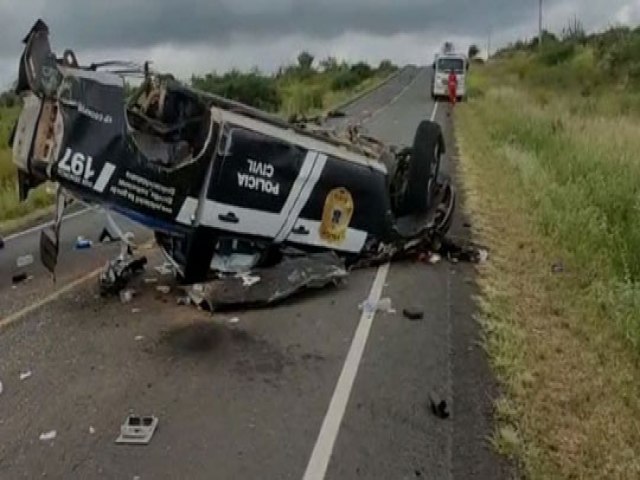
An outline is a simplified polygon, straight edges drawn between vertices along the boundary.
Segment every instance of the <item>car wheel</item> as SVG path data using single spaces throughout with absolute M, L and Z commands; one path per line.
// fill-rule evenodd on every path
M 436 189 L 436 182 L 439 172 L 441 158 L 445 150 L 444 140 L 441 128 L 437 123 L 425 120 L 420 123 L 416 131 L 409 165 L 407 189 L 404 202 L 407 210 L 412 213 L 423 213 L 429 209 Z

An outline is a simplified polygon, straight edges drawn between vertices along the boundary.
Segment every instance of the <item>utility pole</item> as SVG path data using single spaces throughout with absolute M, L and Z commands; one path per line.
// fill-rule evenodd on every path
M 490 27 L 488 32 L 487 51 L 487 60 L 489 60 L 491 56 L 491 44 L 492 30 Z
M 543 4 L 543 0 L 539 0 L 539 19 L 538 32 L 539 30 L 538 38 L 538 42 L 540 49 L 542 46 L 542 18 L 543 20 L 542 14 Z

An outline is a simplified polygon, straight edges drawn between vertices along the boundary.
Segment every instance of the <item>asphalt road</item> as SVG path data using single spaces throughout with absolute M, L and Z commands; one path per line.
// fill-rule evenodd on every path
M 4 277 L 0 282 L 0 422 L 0 478 L 247 479 L 507 479 L 508 468 L 492 454 L 486 438 L 490 433 L 490 402 L 495 392 L 473 317 L 473 269 L 470 265 L 397 263 L 387 268 L 354 271 L 344 286 L 303 295 L 275 308 L 210 315 L 175 303 L 176 292 L 158 293 L 155 284 L 138 280 L 136 298 L 130 303 L 98 298 L 95 281 L 83 282 L 47 302 L 47 296 L 100 265 L 117 247 L 109 246 L 77 251 L 72 248 L 77 236 L 97 237 L 104 221 L 92 211 L 67 220 L 64 231 L 64 259 L 57 285 L 53 285 L 39 266 L 31 266 L 34 279 L 13 289 Z M 364 121 L 370 132 L 394 143 L 410 144 L 417 123 L 435 113 L 428 93 L 431 70 L 410 67 L 378 90 L 345 108 L 350 117 Z M 158 415 L 160 424 L 149 446 L 115 445 L 121 424 L 129 413 Z M 15 256 L 31 252 L 37 245 L 37 231 L 8 240 L 0 256 L 1 276 L 14 269 Z M 389 297 L 398 313 L 363 314 L 358 307 L 367 297 Z M 429 409 L 429 394 L 446 398 L 452 416 L 445 420 L 435 417 Z M 426 312 L 423 321 L 408 321 L 400 313 L 406 306 L 418 306 Z M 435 114 L 453 144 L 446 108 L 438 108 Z M 39 440 L 40 434 L 55 430 L 54 440 Z M 145 276 L 169 283 L 150 268 Z M 157 252 L 150 251 L 151 266 L 161 262 Z M 36 299 L 42 306 L 19 313 Z M 446 168 L 454 173 L 454 148 Z M 136 231 L 140 244 L 150 233 Z M 31 372 L 30 377 L 20 381 L 20 373 Z

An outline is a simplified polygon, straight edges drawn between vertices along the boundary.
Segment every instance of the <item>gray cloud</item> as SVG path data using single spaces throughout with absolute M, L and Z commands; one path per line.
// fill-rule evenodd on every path
M 495 47 L 521 36 L 533 36 L 537 23 L 537 0 L 170 0 L 112 0 L 101 2 L 81 0 L 23 0 L 19 2 L 0 1 L 0 86 L 14 71 L 22 37 L 37 18 L 42 17 L 51 27 L 54 47 L 58 50 L 69 47 L 88 56 L 143 59 L 150 58 L 168 69 L 176 68 L 183 74 L 217 66 L 219 70 L 233 66 L 245 67 L 255 65 L 268 69 L 289 59 L 301 48 L 310 48 L 319 55 L 332 54 L 358 55 L 365 59 L 380 59 L 383 53 L 399 62 L 431 58 L 433 50 L 445 40 L 451 39 L 464 49 L 470 41 L 485 44 L 489 28 L 493 33 Z M 640 0 L 545 0 L 545 25 L 558 30 L 575 14 L 590 28 L 597 28 L 616 21 L 631 22 L 640 20 Z
M 24 33 L 37 16 L 42 16 L 50 25 L 61 43 L 81 45 L 88 48 L 141 47 L 163 43 L 186 44 L 197 42 L 228 43 L 233 34 L 249 34 L 260 40 L 296 34 L 325 39 L 335 37 L 347 31 L 368 33 L 382 36 L 403 33 L 424 32 L 432 30 L 452 34 L 469 34 L 485 28 L 497 18 L 503 26 L 521 22 L 535 13 L 536 1 L 495 0 L 482 2 L 473 0 L 277 0 L 148 0 L 144 1 L 116 0 L 101 2 L 89 2 L 82 0 L 24 0 L 4 4 L 0 9 L 0 18 L 6 19 L 0 30 L 0 53 L 8 50 Z

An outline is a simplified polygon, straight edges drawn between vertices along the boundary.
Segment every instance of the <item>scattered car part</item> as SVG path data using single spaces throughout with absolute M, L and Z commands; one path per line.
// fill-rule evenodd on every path
M 422 309 L 414 307 L 410 307 L 403 309 L 403 314 L 407 319 L 412 320 L 422 320 L 424 317 L 424 313 Z
M 107 262 L 104 268 L 101 272 L 99 278 L 100 295 L 105 296 L 109 294 L 117 294 L 126 287 L 129 281 L 137 274 L 144 270 L 147 261 L 146 257 L 133 258 L 121 255 L 116 258 Z
M 126 304 L 131 302 L 135 294 L 135 291 L 131 289 L 123 289 L 119 291 L 119 297 L 122 304 Z
M 450 417 L 450 414 L 446 400 L 440 399 L 436 394 L 431 394 L 429 397 L 430 408 L 433 414 L 439 418 L 446 419 Z
M 29 254 L 18 257 L 16 260 L 16 264 L 17 268 L 23 268 L 32 264 L 34 260 L 33 255 Z
M 173 274 L 174 271 L 171 264 L 167 262 L 163 264 L 155 267 L 154 268 L 160 275 L 164 276 Z M 157 279 L 153 278 L 154 279 L 146 279 L 147 283 L 153 283 L 157 282 Z
M 149 443 L 158 425 L 158 418 L 154 416 L 143 416 L 129 415 L 121 426 L 120 434 L 114 442 L 118 444 L 132 444 L 145 445 Z
M 187 306 L 191 304 L 191 298 L 188 296 L 181 296 L 176 299 L 176 304 L 179 305 L 183 306 Z
M 98 241 L 101 243 L 109 242 L 113 242 L 116 238 L 110 233 L 106 227 L 104 227 L 99 237 Z
M 41 433 L 39 437 L 40 441 L 49 441 L 54 440 L 57 436 L 57 432 L 56 430 L 52 430 L 50 431 Z
M 22 272 L 15 274 L 12 277 L 12 283 L 15 285 L 23 282 L 27 280 L 28 276 L 26 273 Z
M 206 283 L 194 285 L 189 291 L 189 295 L 196 305 L 202 305 L 212 312 L 221 308 L 241 305 L 246 307 L 272 304 L 283 300 L 298 292 L 307 289 L 321 288 L 339 283 L 347 274 L 343 261 L 333 252 L 323 252 L 301 257 L 285 258 L 279 263 L 270 267 L 256 269 L 251 273 L 260 277 L 262 281 L 246 286 L 241 277 L 233 276 L 224 276 Z

